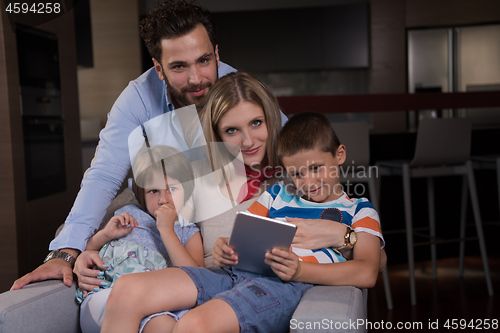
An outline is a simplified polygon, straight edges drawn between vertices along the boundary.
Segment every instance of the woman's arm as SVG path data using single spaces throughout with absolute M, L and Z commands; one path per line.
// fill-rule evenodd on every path
M 293 247 L 312 249 L 329 248 L 327 247 L 337 248 L 342 246 L 344 242 L 344 235 L 346 234 L 347 226 L 341 223 L 324 219 L 313 219 L 291 218 L 287 218 L 287 221 L 296 225 L 297 227 L 297 231 L 292 243 Z

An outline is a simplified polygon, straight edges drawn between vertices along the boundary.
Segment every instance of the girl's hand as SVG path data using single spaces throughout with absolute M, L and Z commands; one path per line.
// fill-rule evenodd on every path
M 300 274 L 300 262 L 297 256 L 292 252 L 291 248 L 287 251 L 274 248 L 271 252 L 267 252 L 265 256 L 265 263 L 269 265 L 277 276 L 283 281 L 296 281 Z
M 110 220 L 102 230 L 105 236 L 110 240 L 119 238 L 124 236 L 130 233 L 134 228 L 138 227 L 138 223 L 133 217 L 133 216 L 125 212 L 121 214 L 114 216 Z
M 238 264 L 238 256 L 234 253 L 233 249 L 228 246 L 228 242 L 229 238 L 227 237 L 219 237 L 216 241 L 213 246 L 212 255 L 212 259 L 215 264 L 220 267 L 225 266 L 230 266 Z
M 177 212 L 174 205 L 170 203 L 166 203 L 168 204 L 164 204 L 154 212 L 154 217 L 155 215 L 157 227 L 160 233 L 165 232 L 173 232 L 174 228 L 174 222 L 178 220 Z

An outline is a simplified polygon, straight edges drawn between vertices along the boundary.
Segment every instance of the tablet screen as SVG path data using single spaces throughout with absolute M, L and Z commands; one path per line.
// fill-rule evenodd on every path
M 265 258 L 265 253 L 275 248 L 280 248 L 285 250 L 289 249 L 296 231 L 296 226 L 290 223 L 277 220 L 256 215 L 246 212 L 239 212 L 236 216 L 235 222 L 229 242 L 229 246 L 233 248 L 238 257 L 238 264 L 234 267 L 239 269 L 267 275 L 276 276 L 270 267 L 264 262 Z

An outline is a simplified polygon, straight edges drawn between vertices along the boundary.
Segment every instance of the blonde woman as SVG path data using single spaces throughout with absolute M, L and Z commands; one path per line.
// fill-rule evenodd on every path
M 194 212 L 195 221 L 199 223 L 204 242 L 205 264 L 207 268 L 220 264 L 212 259 L 212 248 L 218 238 L 229 236 L 236 212 L 246 210 L 261 193 L 283 176 L 277 155 L 277 140 L 282 124 L 278 102 L 268 87 L 251 74 L 244 72 L 236 72 L 228 75 L 214 85 L 200 116 L 207 144 L 207 158 L 194 163 L 196 183 L 192 198 L 187 204 Z M 220 245 L 224 245 L 224 239 L 219 239 Z M 213 259 L 218 260 L 217 254 Z

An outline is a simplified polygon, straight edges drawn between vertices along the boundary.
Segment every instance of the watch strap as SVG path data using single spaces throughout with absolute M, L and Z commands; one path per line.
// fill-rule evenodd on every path
M 346 233 L 344 236 L 344 244 L 340 247 L 337 249 L 349 249 L 353 248 L 356 242 L 352 243 L 351 244 L 350 237 L 353 232 L 355 235 L 355 231 L 349 226 L 347 226 Z
M 55 259 L 62 259 L 69 263 L 71 266 L 72 267 L 73 267 L 76 260 L 76 258 L 70 254 L 66 252 L 58 250 L 53 250 L 48 254 L 43 263 L 45 263 L 50 260 Z

